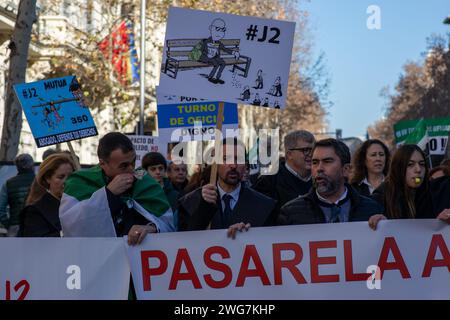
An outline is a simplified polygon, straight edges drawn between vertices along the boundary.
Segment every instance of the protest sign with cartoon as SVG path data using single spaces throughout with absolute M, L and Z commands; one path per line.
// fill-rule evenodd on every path
M 283 108 L 285 104 L 295 27 L 295 23 L 283 21 L 236 15 L 178 8 L 171 7 L 169 10 L 160 80 L 160 89 L 165 92 L 170 92 L 188 96 L 201 97 L 210 100 L 259 105 L 270 108 Z
M 35 82 L 14 85 L 15 92 L 24 112 L 38 147 L 42 147 L 98 135 L 94 121 L 88 108 L 84 100 L 84 96 L 80 86 L 75 76 L 68 76 L 60 78 L 48 79 Z

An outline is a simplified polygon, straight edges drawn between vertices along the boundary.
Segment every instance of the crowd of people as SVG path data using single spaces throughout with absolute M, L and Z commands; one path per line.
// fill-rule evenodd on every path
M 280 159 L 278 172 L 273 175 L 249 176 L 249 164 L 238 160 L 238 155 L 245 152 L 245 146 L 236 138 L 223 140 L 223 160 L 217 164 L 217 178 L 211 177 L 212 166 L 199 165 L 188 179 L 188 165 L 171 162 L 160 153 L 151 151 L 143 157 L 141 167 L 135 168 L 136 154 L 129 138 L 118 132 L 108 133 L 99 140 L 98 151 L 99 164 L 90 168 L 77 170 L 70 153 L 51 151 L 46 152 L 35 176 L 32 156 L 23 153 L 15 158 L 18 174 L 7 180 L 0 191 L 0 222 L 7 231 L 6 236 L 39 237 L 113 237 L 128 236 L 129 245 L 140 244 L 148 233 L 219 229 L 227 229 L 228 236 L 234 238 L 238 231 L 249 230 L 250 227 L 367 221 L 370 227 L 375 230 L 380 220 L 391 219 L 439 219 L 450 224 L 450 162 L 447 158 L 437 167 L 429 169 L 426 155 L 417 145 L 405 144 L 392 151 L 380 140 L 370 139 L 361 144 L 352 156 L 345 142 L 331 138 L 318 140 L 308 131 L 298 130 L 287 134 L 284 139 L 285 157 Z

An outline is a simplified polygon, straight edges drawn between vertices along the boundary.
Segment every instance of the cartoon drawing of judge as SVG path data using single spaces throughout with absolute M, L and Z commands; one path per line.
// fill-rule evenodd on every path
M 239 52 L 226 48 L 220 40 L 224 38 L 226 30 L 226 25 L 224 20 L 217 18 L 212 21 L 209 27 L 210 33 L 210 37 L 202 41 L 201 55 L 199 61 L 213 65 L 213 68 L 210 73 L 207 80 L 215 84 L 224 84 L 224 82 L 221 78 L 222 73 L 225 67 L 225 61 L 221 57 L 221 51 L 230 54 L 234 54 L 235 58 L 239 60 Z

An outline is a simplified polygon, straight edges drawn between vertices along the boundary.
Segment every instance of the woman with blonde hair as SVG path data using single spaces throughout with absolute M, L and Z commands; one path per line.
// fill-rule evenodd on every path
M 41 164 L 38 173 L 32 185 L 26 201 L 26 205 L 21 214 L 20 230 L 19 235 L 26 237 L 59 237 L 61 229 L 59 218 L 59 208 L 60 202 L 64 189 L 64 182 L 69 175 L 75 170 L 75 166 L 70 156 L 64 153 L 59 153 L 48 156 Z

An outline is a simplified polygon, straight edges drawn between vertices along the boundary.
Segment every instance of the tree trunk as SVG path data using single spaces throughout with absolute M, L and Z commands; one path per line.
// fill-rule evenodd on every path
M 27 65 L 28 50 L 31 38 L 32 25 L 36 22 L 36 0 L 21 0 L 19 6 L 16 22 L 9 46 L 10 52 L 9 58 L 10 62 L 6 85 L 6 91 L 5 112 L 0 147 L 0 160 L 12 161 L 18 152 L 18 148 L 22 126 L 22 109 L 13 89 L 13 85 L 25 82 L 25 77 Z

